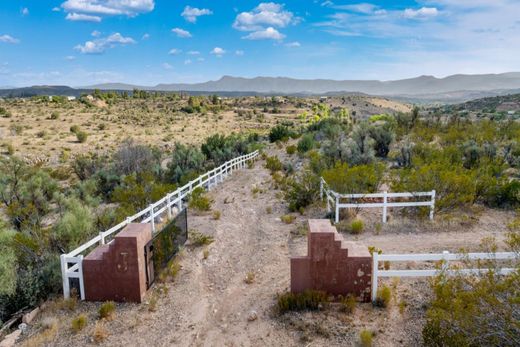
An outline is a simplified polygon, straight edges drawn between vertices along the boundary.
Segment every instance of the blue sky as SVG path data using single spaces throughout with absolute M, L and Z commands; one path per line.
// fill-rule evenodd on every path
M 40 84 L 62 84 L 78 86 L 107 82 L 121 82 L 147 85 L 178 82 L 191 83 L 217 79 L 224 75 L 249 77 L 260 76 L 285 76 L 299 78 L 365 79 L 397 79 L 425 75 L 444 76 L 457 73 L 495 73 L 520 70 L 520 0 L 443 0 L 357 1 L 338 0 L 265 2 L 244 0 L 210 1 L 150 0 L 5 0 L 0 3 L 0 86 L 22 86 Z

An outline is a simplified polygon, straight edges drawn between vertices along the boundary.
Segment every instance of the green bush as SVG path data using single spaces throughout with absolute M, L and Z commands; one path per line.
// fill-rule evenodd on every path
M 170 181 L 175 183 L 184 184 L 190 180 L 195 178 L 203 171 L 205 163 L 205 156 L 199 149 L 194 146 L 189 146 L 178 143 L 175 143 L 174 149 L 172 153 L 172 159 L 168 166 L 167 176 Z
M 319 198 L 320 181 L 319 177 L 309 170 L 305 170 L 293 180 L 289 180 L 288 184 L 286 188 L 285 198 L 288 203 L 290 211 L 295 212 L 310 205 Z
M 87 141 L 88 135 L 86 132 L 82 131 L 78 131 L 77 133 L 76 131 L 76 136 L 79 143 L 85 143 Z
M 427 320 L 422 332 L 425 346 L 518 346 L 520 334 L 520 317 L 518 289 L 520 285 L 520 268 L 508 275 L 498 275 L 493 265 L 489 266 L 490 271 L 479 276 L 458 275 L 452 276 L 442 274 L 435 278 L 432 284 L 434 296 L 426 314 Z
M 351 314 L 352 313 L 354 313 L 357 303 L 355 296 L 351 294 L 348 294 L 347 296 L 341 299 L 341 308 L 343 312 Z
M 209 211 L 211 208 L 211 201 L 209 197 L 207 197 L 205 190 L 201 187 L 197 187 L 199 188 L 194 189 L 192 193 L 189 198 L 189 204 L 190 208 L 193 208 L 199 211 Z
M 287 141 L 291 136 L 293 132 L 285 125 L 278 125 L 274 127 L 270 131 L 269 135 L 269 139 L 271 143 L 279 141 Z
M 86 315 L 82 314 L 72 320 L 71 325 L 71 327 L 74 332 L 78 332 L 82 330 L 87 324 L 87 319 Z
M 272 172 L 281 171 L 283 168 L 283 166 L 281 162 L 277 156 L 273 156 L 271 157 L 267 157 L 265 167 L 271 171 Z
M 191 244 L 198 247 L 208 245 L 214 242 L 214 238 L 210 236 L 201 233 L 195 230 L 190 230 L 189 235 L 190 241 L 191 239 Z
M 80 127 L 77 125 L 72 125 L 70 128 L 70 132 L 72 133 L 76 133 L 75 134 L 79 132 L 80 131 Z
M 312 311 L 319 310 L 325 308 L 329 303 L 329 298 L 327 293 L 320 291 L 311 290 L 307 290 L 302 293 L 296 293 L 288 292 L 281 294 L 277 295 L 277 308 L 279 315 L 291 311 L 303 311 L 307 310 Z
M 332 190 L 343 194 L 368 193 L 372 193 L 377 191 L 383 176 L 384 165 L 380 164 L 364 165 L 350 167 L 346 164 L 337 164 L 334 168 L 323 171 L 322 176 Z
M 387 308 L 390 304 L 392 296 L 392 292 L 390 287 L 383 285 L 384 286 L 378 289 L 375 301 L 373 303 L 374 306 L 378 307 Z
M 371 347 L 373 343 L 373 338 L 374 334 L 372 331 L 368 330 L 362 330 L 360 333 L 360 343 L 362 347 Z
M 355 220 L 351 222 L 351 233 L 354 234 L 359 234 L 363 232 L 364 228 L 364 224 L 362 220 L 358 219 Z
M 296 153 L 297 147 L 294 145 L 290 145 L 286 147 L 286 153 L 290 155 L 292 155 Z
M 113 318 L 114 312 L 115 314 L 116 307 L 115 303 L 112 301 L 107 301 L 101 305 L 98 311 L 99 317 L 101 319 L 109 319 Z
M 314 146 L 314 138 L 312 134 L 306 134 L 302 136 L 298 142 L 297 147 L 299 153 L 305 153 L 312 149 Z

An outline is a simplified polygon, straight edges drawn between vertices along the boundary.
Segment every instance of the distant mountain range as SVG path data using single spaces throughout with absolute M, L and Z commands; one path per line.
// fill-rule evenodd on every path
M 151 91 L 178 91 L 191 92 L 195 94 L 214 93 L 225 95 L 330 95 L 353 93 L 361 93 L 379 96 L 397 97 L 404 99 L 431 101 L 444 101 L 459 102 L 481 97 L 509 94 L 520 91 L 520 72 L 509 72 L 511 73 L 471 75 L 454 75 L 443 78 L 438 78 L 431 76 L 421 76 L 415 78 L 391 81 L 362 80 L 297 79 L 282 77 L 263 77 L 247 78 L 224 76 L 218 80 L 191 84 L 159 84 L 155 86 L 142 86 L 119 83 L 98 84 L 77 89 L 66 87 L 47 86 L 0 90 L 0 96 L 21 96 L 33 93 L 40 96 L 42 92 L 60 91 L 61 95 L 77 95 L 85 91 L 95 89 L 124 91 L 136 88 Z

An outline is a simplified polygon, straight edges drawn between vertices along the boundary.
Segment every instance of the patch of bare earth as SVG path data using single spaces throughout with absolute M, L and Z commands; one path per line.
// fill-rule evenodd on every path
M 190 212 L 189 228 L 214 237 L 214 242 L 207 246 L 207 258 L 203 257 L 205 247 L 187 246 L 180 258 L 182 268 L 174 281 L 155 285 L 155 289 L 148 294 L 145 304 L 118 304 L 115 319 L 101 323 L 109 336 L 98 344 L 106 346 L 358 346 L 359 332 L 366 328 L 375 332 L 374 346 L 416 346 L 421 344 L 421 332 L 429 291 L 427 281 L 418 279 L 389 280 L 385 282 L 393 288 L 394 299 L 389 309 L 373 308 L 371 304 L 359 304 L 353 314 L 343 313 L 338 303 L 320 312 L 291 313 L 279 316 L 274 313 L 276 294 L 288 290 L 290 282 L 290 256 L 306 254 L 306 237 L 296 232 L 298 226 L 309 218 L 323 218 L 324 207 L 314 206 L 303 216 L 298 215 L 294 224 L 282 224 L 280 217 L 288 212 L 279 192 L 273 189 L 270 175 L 260 160 L 253 168 L 237 171 L 209 193 L 214 200 L 213 209 L 221 211 L 220 219 L 214 220 L 211 213 L 197 215 Z M 495 236 L 502 241 L 510 213 L 482 210 L 478 219 L 458 221 L 439 216 L 432 222 L 405 217 L 393 212 L 389 223 L 379 227 L 380 211 L 363 211 L 359 215 L 365 222 L 365 232 L 357 236 L 345 234 L 345 238 L 380 248 L 386 253 L 439 252 L 445 250 L 456 251 L 462 247 L 474 251 L 483 237 Z M 60 325 L 56 336 L 46 344 L 50 346 L 95 345 L 93 337 L 98 303 L 80 303 L 74 313 L 64 310 L 46 313 L 58 317 Z M 72 333 L 70 327 L 71 319 L 84 311 L 90 319 L 87 327 L 79 333 Z M 159 298 L 153 310 L 152 303 L 154 296 Z M 37 333 L 38 323 L 32 329 L 32 333 Z M 248 284 L 245 280 L 248 275 L 252 281 Z M 257 317 L 250 317 L 254 310 Z

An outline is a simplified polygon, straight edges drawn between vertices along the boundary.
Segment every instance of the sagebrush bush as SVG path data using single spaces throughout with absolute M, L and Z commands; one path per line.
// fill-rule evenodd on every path
M 291 179 L 286 182 L 288 182 L 286 187 L 285 198 L 288 203 L 289 210 L 293 212 L 300 211 L 319 199 L 320 180 L 319 176 L 315 175 L 311 170 L 303 170 L 295 179 Z
M 288 292 L 281 294 L 277 295 L 277 308 L 279 315 L 289 311 L 317 310 L 325 308 L 329 303 L 329 298 L 327 293 L 321 291 L 311 290 L 307 290 L 302 293 L 296 293 Z
M 287 126 L 283 125 L 278 125 L 274 127 L 270 130 L 269 137 L 270 142 L 285 141 L 287 141 L 289 138 L 293 133 Z
M 86 132 L 82 131 L 77 131 L 76 134 L 77 139 L 79 143 L 84 143 L 86 142 L 88 138 L 88 134 Z
M 298 142 L 297 147 L 298 152 L 302 154 L 307 152 L 313 148 L 314 146 L 314 138 L 312 134 L 306 134 L 302 136 Z

